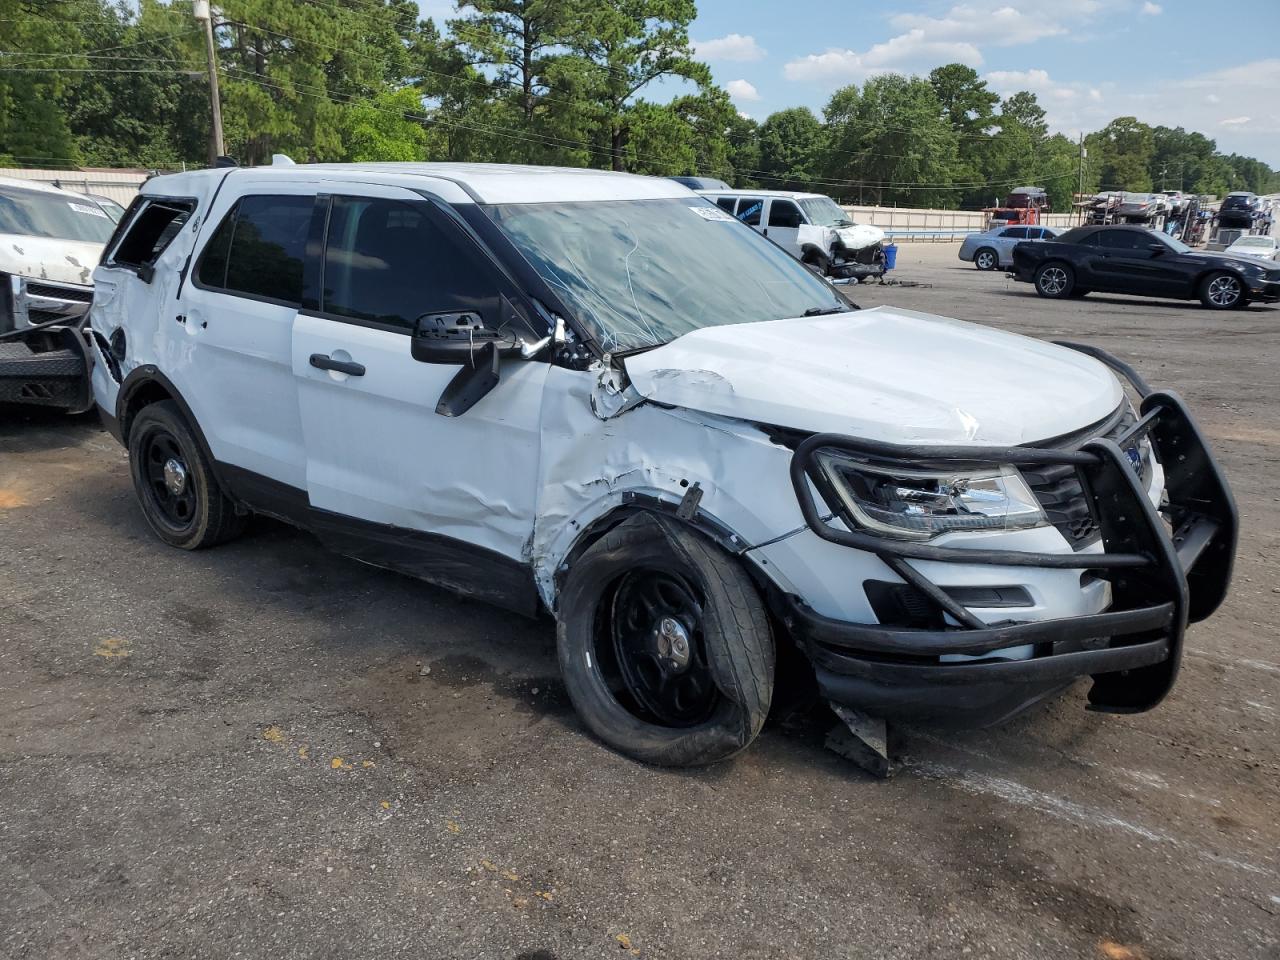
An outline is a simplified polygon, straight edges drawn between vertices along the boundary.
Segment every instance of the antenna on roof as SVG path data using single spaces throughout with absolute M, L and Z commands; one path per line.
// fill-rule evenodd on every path
M 287 155 L 278 153 L 272 155 L 271 166 L 283 166 L 296 165 L 295 162 Z

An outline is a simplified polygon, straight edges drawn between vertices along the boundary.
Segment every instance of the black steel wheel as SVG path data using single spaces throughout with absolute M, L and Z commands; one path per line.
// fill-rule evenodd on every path
M 158 537 L 171 545 L 186 549 L 197 549 L 230 539 L 243 529 L 244 519 L 221 489 L 193 433 L 176 404 L 171 401 L 160 401 L 146 406 L 135 415 L 129 427 L 128 442 L 132 480 L 144 517 Z
M 627 698 L 641 717 L 669 727 L 693 726 L 709 717 L 719 696 L 709 669 L 702 630 L 702 602 L 688 582 L 672 571 L 643 568 L 626 574 L 614 590 L 608 635 L 597 638 L 597 658 L 606 663 L 610 651 L 616 663 L 618 676 Z M 611 646 L 611 651 L 599 650 L 602 642 Z
M 600 739 L 617 750 L 645 762 L 673 766 L 708 764 L 727 758 L 745 748 L 759 732 L 771 703 L 775 666 L 771 628 L 761 597 L 740 562 L 696 531 L 656 515 L 639 514 L 616 525 L 573 559 L 556 602 L 558 652 L 566 689 L 584 723 Z
M 143 468 L 148 482 L 145 495 L 149 498 L 151 507 L 176 529 L 188 528 L 196 520 L 196 498 L 194 486 L 190 479 L 190 469 L 185 461 L 185 457 L 175 437 L 166 430 L 156 429 L 148 433 L 142 444 Z

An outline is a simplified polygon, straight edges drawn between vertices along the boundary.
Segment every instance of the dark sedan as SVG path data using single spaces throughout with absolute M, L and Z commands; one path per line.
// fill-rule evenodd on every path
M 1081 226 L 1065 232 L 1055 241 L 1017 244 L 1013 251 L 1013 276 L 1019 281 L 1032 282 L 1040 296 L 1057 299 L 1083 296 L 1093 291 L 1182 299 L 1199 299 L 1208 309 L 1242 308 L 1252 301 L 1273 302 L 1280 300 L 1280 266 L 1220 254 L 1195 252 L 1185 244 L 1158 231 L 1132 226 L 1111 226 Z

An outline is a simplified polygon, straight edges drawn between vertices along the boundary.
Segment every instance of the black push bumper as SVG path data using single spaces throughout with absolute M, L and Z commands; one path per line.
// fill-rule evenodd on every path
M 1197 425 L 1176 393 L 1151 391 L 1130 367 L 1100 351 L 1079 347 L 1125 375 L 1143 396 L 1138 420 L 1119 440 L 1095 439 L 1073 449 L 899 446 L 827 434 L 810 437 L 796 448 L 791 467 L 792 480 L 807 524 L 822 539 L 878 554 L 901 578 L 946 613 L 947 628 L 928 629 L 844 622 L 819 615 L 794 596 L 786 601 L 785 620 L 813 662 L 821 692 L 829 699 L 885 716 L 973 724 L 998 721 L 1084 676 L 1093 677 L 1089 708 L 1109 712 L 1140 712 L 1154 707 L 1170 690 L 1177 675 L 1186 625 L 1210 616 L 1228 592 L 1239 524 L 1233 496 Z M 840 503 L 813 455 L 823 448 L 926 467 L 962 463 L 1075 466 L 1101 533 L 1104 552 L 1039 553 L 946 547 L 887 539 L 859 531 L 854 523 L 834 527 L 813 496 L 814 488 L 828 505 Z M 909 560 L 1080 570 L 1110 581 L 1112 602 L 1107 612 L 1055 620 L 987 625 L 913 567 Z M 1147 435 L 1165 471 L 1168 506 L 1157 512 L 1122 450 Z M 984 656 L 1028 644 L 1034 649 L 1029 659 L 941 660 L 950 655 Z
M 0 403 L 30 405 L 66 410 L 72 413 L 78 413 L 88 409 L 92 402 L 89 383 L 91 361 L 82 332 L 75 326 L 46 326 L 0 336 Z

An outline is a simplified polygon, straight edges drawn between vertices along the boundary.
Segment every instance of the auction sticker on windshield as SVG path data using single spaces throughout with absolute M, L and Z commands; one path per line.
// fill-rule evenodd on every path
M 733 222 L 734 218 L 717 206 L 707 204 L 705 205 L 690 205 L 689 209 L 704 219 L 710 221 L 722 221 Z
M 87 214 L 104 217 L 108 217 L 106 213 L 98 207 L 90 205 L 86 205 L 73 202 L 68 202 L 68 206 L 74 211 L 78 213 Z

